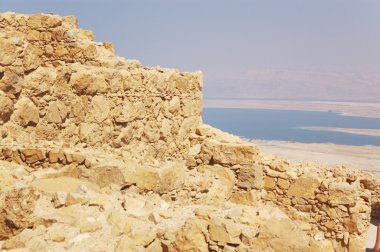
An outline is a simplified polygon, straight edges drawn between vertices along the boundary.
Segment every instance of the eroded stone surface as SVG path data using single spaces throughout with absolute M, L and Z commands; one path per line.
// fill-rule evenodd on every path
M 170 69 L 143 67 L 137 60 L 127 60 L 115 55 L 111 44 L 94 42 L 92 32 L 77 28 L 78 21 L 75 17 L 39 14 L 29 15 L 2 13 L 0 17 L 0 177 L 0 248 L 6 250 L 17 249 L 21 251 L 101 251 L 358 251 L 362 250 L 371 212 L 380 201 L 379 181 L 369 174 L 341 167 L 317 167 L 311 164 L 295 164 L 273 157 L 264 157 L 255 146 L 236 137 L 201 123 L 202 97 L 202 79 L 200 73 L 188 73 Z

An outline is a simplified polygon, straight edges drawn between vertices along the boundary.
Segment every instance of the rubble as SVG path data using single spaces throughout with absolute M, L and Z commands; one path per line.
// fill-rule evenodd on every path
M 24 15 L 9 12 L 0 14 L 0 169 L 0 248 L 5 251 L 15 249 L 22 251 L 279 251 L 362 251 L 371 214 L 379 212 L 380 192 L 379 181 L 371 174 L 342 167 L 318 167 L 308 164 L 292 163 L 273 157 L 263 156 L 257 147 L 238 138 L 202 123 L 202 77 L 200 72 L 190 73 L 156 67 L 144 67 L 137 61 L 124 59 L 116 55 L 111 44 L 94 42 L 90 31 L 77 28 L 78 21 L 72 16 L 65 17 L 49 14 Z

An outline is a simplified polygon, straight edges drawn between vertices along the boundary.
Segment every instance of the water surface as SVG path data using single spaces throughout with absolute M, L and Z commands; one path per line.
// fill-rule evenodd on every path
M 326 127 L 347 128 L 370 129 L 380 129 L 380 118 L 371 118 L 347 116 L 343 116 L 339 114 L 330 112 L 296 111 L 288 110 L 250 109 L 212 108 L 205 108 L 203 112 L 203 122 L 230 133 L 246 138 L 253 139 L 292 141 L 306 143 L 330 143 L 361 146 L 362 145 L 371 145 L 380 146 L 380 136 L 357 135 L 348 133 L 312 130 L 304 130 L 299 127 Z

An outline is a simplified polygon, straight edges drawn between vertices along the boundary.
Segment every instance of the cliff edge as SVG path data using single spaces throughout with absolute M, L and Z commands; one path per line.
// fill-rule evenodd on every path
M 342 167 L 318 167 L 312 164 L 294 163 L 262 155 L 257 147 L 238 138 L 202 123 L 202 76 L 200 72 L 190 73 L 156 67 L 143 67 L 137 60 L 127 60 L 114 54 L 112 44 L 94 42 L 92 32 L 77 28 L 77 19 L 71 16 L 65 17 L 49 14 L 26 15 L 13 13 L 1 13 L 0 18 L 0 244 L 1 250 L 31 251 L 257 251 L 363 251 L 371 214 L 378 214 L 379 181 L 371 174 Z

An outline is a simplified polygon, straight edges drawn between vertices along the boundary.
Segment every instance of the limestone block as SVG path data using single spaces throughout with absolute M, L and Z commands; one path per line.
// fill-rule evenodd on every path
M 1 50 L 0 59 L 0 65 L 6 66 L 4 65 L 10 65 L 16 60 L 18 56 L 17 47 L 15 43 L 11 40 L 0 37 L 0 52 Z
M 31 149 L 27 148 L 29 149 L 24 149 L 22 152 L 22 154 L 24 157 L 26 163 L 31 164 L 32 164 L 38 161 L 44 161 L 45 159 L 45 152 L 39 149 Z
M 280 188 L 286 190 L 290 187 L 290 182 L 287 180 L 280 178 L 279 178 L 277 182 L 277 183 L 279 187 Z
M 60 101 L 55 102 L 51 103 L 47 109 L 46 117 L 47 121 L 51 123 L 55 123 L 59 124 L 64 122 L 67 116 L 68 112 L 68 111 L 64 103 Z
M 112 184 L 110 183 L 113 183 L 119 185 L 121 185 L 126 182 L 123 174 L 119 167 L 107 166 L 100 166 L 91 169 L 89 180 L 96 184 L 101 188 Z
M 62 176 L 62 177 L 55 178 L 37 179 L 32 182 L 32 186 L 36 189 L 47 193 L 64 192 L 75 192 L 82 186 L 84 186 L 94 191 L 100 191 L 99 187 L 95 184 L 88 181 L 75 178 Z
M 43 27 L 48 28 L 53 28 L 62 25 L 62 18 L 58 16 L 54 15 L 44 15 L 41 20 Z
M 183 165 L 176 164 L 172 163 L 168 163 L 163 167 L 159 169 L 155 168 L 139 168 L 136 173 L 137 179 L 137 187 L 142 190 L 149 191 L 153 191 L 159 193 L 167 193 L 171 191 L 180 187 L 184 182 L 186 178 L 185 173 L 185 169 Z
M 176 236 L 175 242 L 173 247 L 175 251 L 194 251 L 205 252 L 209 251 L 208 249 L 208 245 L 205 238 L 204 232 L 207 227 L 207 222 L 197 219 L 188 219 L 178 232 Z
M 240 226 L 232 221 L 233 220 L 228 220 L 212 219 L 210 222 L 208 229 L 211 241 L 212 240 L 218 242 L 224 242 L 232 244 L 240 244 L 241 242 L 240 238 L 239 237 L 241 233 L 241 226 Z
M 231 196 L 230 201 L 237 204 L 250 205 L 254 205 L 257 201 L 257 200 L 254 194 L 250 191 L 236 191 L 238 192 L 233 192 Z
M 148 121 L 145 125 L 143 135 L 146 138 L 147 142 L 154 143 L 158 141 L 160 137 L 160 130 L 157 123 L 153 121 Z
M 351 236 L 349 240 L 348 249 L 348 251 L 352 252 L 361 251 L 365 251 L 365 242 L 362 237 L 355 236 Z
M 93 121 L 99 123 L 100 123 L 107 119 L 110 111 L 110 108 L 108 100 L 102 95 L 97 95 L 92 98 L 92 99 L 89 111 L 89 121 Z
M 287 193 L 287 195 L 291 197 L 310 198 L 314 198 L 316 189 L 321 185 L 321 181 L 320 176 L 319 178 L 317 174 L 307 173 L 306 173 L 302 175 L 292 184 L 291 184 L 289 189 Z
M 257 155 L 258 155 L 258 150 L 256 146 L 251 144 L 222 143 L 212 139 L 207 139 L 204 143 L 200 155 L 205 156 L 210 156 L 211 160 L 204 160 L 205 163 L 211 162 L 215 164 L 228 165 L 237 165 L 235 164 L 246 165 L 253 164 Z M 212 155 L 206 155 L 210 153 Z
M 42 28 L 43 25 L 42 20 L 44 16 L 43 14 L 34 14 L 36 15 L 31 15 L 27 20 L 27 26 L 32 29 L 37 29 Z
M 170 100 L 168 108 L 169 112 L 174 114 L 179 111 L 180 107 L 180 98 L 177 96 L 175 96 Z
M 53 86 L 55 84 L 57 77 L 57 72 L 55 68 L 47 67 L 39 67 L 39 68 L 26 76 L 24 80 L 23 89 L 25 93 L 31 96 L 38 96 L 50 94 Z
M 182 104 L 183 102 L 183 115 L 186 117 L 199 115 L 201 113 L 202 109 L 202 105 L 200 101 L 199 100 L 187 99 L 183 99 Z M 170 107 L 169 110 L 170 112 Z
M 40 38 L 40 32 L 36 30 L 30 30 L 27 35 L 27 40 L 30 41 L 38 41 Z
M 357 200 L 357 188 L 354 188 L 356 187 L 345 182 L 334 182 L 329 184 L 329 187 L 328 191 L 329 197 L 328 201 L 331 205 L 335 206 L 336 205 L 355 205 L 355 204 Z
M 18 75 L 18 74 L 6 69 L 4 71 L 0 71 L 0 74 L 4 75 L 0 79 L 0 90 L 1 90 L 9 96 L 11 97 L 9 98 L 14 98 L 16 95 L 20 93 L 22 88 L 23 82 L 23 78 Z
M 266 176 L 266 178 L 265 176 L 263 180 L 264 186 L 264 188 L 267 190 L 274 190 L 276 187 L 276 182 L 274 178 Z
M 43 53 L 43 51 L 37 46 L 29 44 L 26 48 L 24 52 L 23 62 L 24 70 L 25 71 L 30 71 L 35 69 L 42 64 L 42 61 L 41 56 Z
M 77 72 L 72 75 L 70 80 L 70 84 L 78 95 L 93 95 L 106 92 L 108 88 L 108 84 L 105 79 L 103 75 L 87 72 L 89 73 L 83 72 Z
M 76 226 L 80 228 L 80 232 L 83 233 L 91 233 L 96 231 L 102 229 L 102 225 L 99 221 L 92 217 L 84 217 L 77 220 Z
M 139 252 L 143 250 L 139 250 L 134 240 L 126 235 L 125 235 L 121 237 L 121 238 L 117 244 L 115 248 L 115 252 L 126 252 L 124 251 Z
M 129 122 L 134 120 L 137 119 L 142 119 L 145 117 L 146 113 L 144 104 L 142 102 L 138 102 L 132 103 L 128 101 L 124 101 L 122 109 L 120 114 L 115 116 L 115 121 L 121 123 Z
M 263 186 L 263 170 L 261 165 L 255 165 L 245 165 L 241 168 L 239 170 L 237 177 L 237 186 L 241 188 L 249 190 L 254 189 L 261 189 Z
M 0 92 L 0 123 L 4 123 L 8 121 L 10 119 L 11 115 L 13 112 L 14 108 L 12 100 L 5 95 L 4 93 Z
M 19 99 L 15 105 L 16 110 L 15 111 L 12 116 L 16 122 L 20 125 L 25 127 L 30 125 L 31 126 L 35 126 L 39 121 L 39 111 L 38 109 L 32 101 L 27 98 L 23 97 Z

